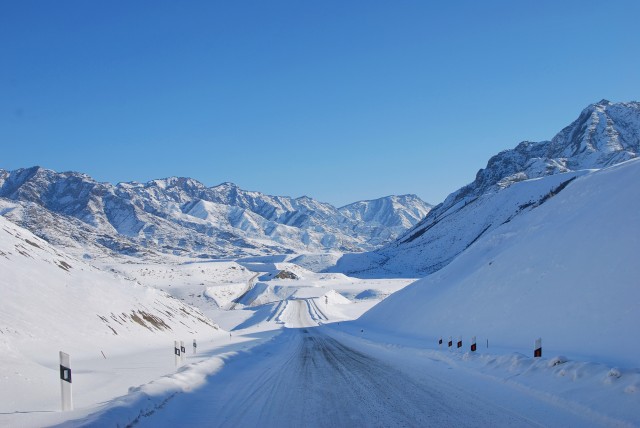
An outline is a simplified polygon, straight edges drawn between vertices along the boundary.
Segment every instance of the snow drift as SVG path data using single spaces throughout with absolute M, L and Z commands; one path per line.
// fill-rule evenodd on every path
M 522 214 L 481 237 L 446 267 L 394 294 L 362 316 L 359 322 L 373 328 L 399 334 L 420 336 L 434 340 L 440 336 L 462 336 L 466 342 L 472 336 L 478 336 L 479 342 L 489 338 L 493 345 L 531 353 L 534 339 L 543 337 L 543 349 L 574 357 L 639 367 L 640 343 L 635 339 L 640 325 L 640 266 L 638 259 L 640 246 L 640 160 L 631 161 L 581 176 L 569 183 L 563 191 L 545 201 L 535 209 Z M 557 179 L 557 175 L 514 184 L 510 192 L 529 191 L 529 186 Z

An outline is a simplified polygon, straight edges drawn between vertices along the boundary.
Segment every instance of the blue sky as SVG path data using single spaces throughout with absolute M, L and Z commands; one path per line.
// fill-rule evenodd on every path
M 637 30 L 640 2 L 634 1 L 316 1 L 34 1 L 0 2 L 0 167 L 9 170 L 38 164 L 59 171 L 80 170 L 100 181 L 143 181 L 170 176 L 190 176 L 212 186 L 230 180 L 244 188 L 277 195 L 308 196 L 337 205 L 392 194 L 415 193 L 431 203 L 439 203 L 451 192 L 471 181 L 492 155 L 523 140 L 547 140 L 577 117 L 584 107 L 601 99 L 621 101 L 640 100 L 640 34 Z

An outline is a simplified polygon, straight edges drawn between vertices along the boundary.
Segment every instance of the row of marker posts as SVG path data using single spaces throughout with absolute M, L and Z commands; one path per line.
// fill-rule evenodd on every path
M 534 358 L 538 358 L 542 356 L 541 338 L 535 339 L 534 352 Z M 470 352 L 476 352 L 477 350 L 476 335 L 471 338 Z M 456 345 L 458 349 L 462 348 L 462 336 L 459 336 Z M 452 349 L 453 345 L 453 339 L 450 335 L 447 344 L 449 349 Z M 443 339 L 441 335 L 438 342 L 440 348 L 443 344 Z M 487 341 L 487 348 L 488 346 L 488 339 Z
M 175 363 L 176 367 L 181 365 L 186 357 L 186 349 L 183 341 L 179 341 L 175 340 L 174 343 L 174 353 Z M 196 339 L 193 339 L 193 354 L 195 355 L 197 351 L 197 344 Z
M 69 354 L 59 351 L 60 365 L 61 399 L 62 411 L 68 411 L 73 410 L 72 387 L 72 380 Z M 186 356 L 186 349 L 183 341 L 175 341 L 174 342 L 174 349 L 175 365 L 180 366 Z M 535 340 L 534 353 L 534 358 L 542 357 L 541 337 Z M 477 349 L 476 336 L 472 336 L 470 348 L 471 352 L 476 352 Z M 197 348 L 197 344 L 196 339 L 193 339 L 193 354 L 196 354 Z M 458 349 L 462 347 L 462 338 L 460 335 L 456 344 Z M 452 349 L 453 343 L 452 336 L 449 336 L 448 347 Z M 443 343 L 443 337 L 439 338 L 439 348 Z
M 59 367 L 61 391 L 61 411 L 69 411 L 73 410 L 72 383 L 72 374 L 70 362 L 70 355 L 61 351 L 59 353 L 59 359 L 60 363 Z M 175 366 L 179 366 L 183 361 L 186 356 L 186 350 L 183 341 L 174 341 Z M 193 341 L 193 354 L 196 354 L 197 348 L 197 343 L 195 338 Z

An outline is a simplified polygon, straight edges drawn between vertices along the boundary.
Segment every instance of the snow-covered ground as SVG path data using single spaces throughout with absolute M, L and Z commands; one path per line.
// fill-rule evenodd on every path
M 372 328 L 422 337 L 431 342 L 440 335 L 461 335 L 467 340 L 474 335 L 495 345 L 530 354 L 535 340 L 541 336 L 545 349 L 577 360 L 598 361 L 617 366 L 640 367 L 640 342 L 634 339 L 640 329 L 640 262 L 640 186 L 640 159 L 583 175 L 572 182 L 561 192 L 537 208 L 503 224 L 477 241 L 448 266 L 393 295 L 362 317 L 360 322 Z
M 282 314 L 288 328 L 254 346 L 220 352 L 207 360 L 191 364 L 178 373 L 131 390 L 129 394 L 111 401 L 91 414 L 71 421 L 63 426 L 126 425 L 157 427 L 185 424 L 192 426 L 544 426 L 632 426 L 638 423 L 634 397 L 622 401 L 611 399 L 593 407 L 594 383 L 593 370 L 568 363 L 556 366 L 557 359 L 534 359 L 526 356 L 492 354 L 483 349 L 472 355 L 468 352 L 443 350 L 429 344 L 398 340 L 392 336 L 369 332 L 352 323 L 334 323 L 319 327 L 304 299 L 289 300 Z M 610 374 L 608 384 L 615 388 L 616 375 Z M 557 374 L 563 369 L 567 370 L 565 376 Z
M 110 409 L 127 402 L 125 419 L 145 405 L 134 398 L 157 394 L 165 399 L 178 391 L 187 391 L 207 382 L 206 377 L 222 367 L 227 359 L 269 340 L 286 326 L 308 326 L 354 319 L 388 295 L 409 284 L 411 280 L 364 281 L 337 274 L 317 274 L 287 261 L 291 256 L 232 261 L 171 260 L 162 264 L 109 261 L 95 267 L 63 253 L 26 231 L 0 217 L 0 265 L 2 269 L 0 311 L 1 328 L 0 341 L 3 373 L 0 379 L 0 426 L 44 426 L 85 417 L 101 409 Z M 58 350 L 71 354 L 75 411 L 60 413 L 60 393 L 58 365 Z M 184 341 L 188 355 L 176 365 L 173 349 L 174 339 Z M 275 276 L 282 271 L 294 272 L 298 279 L 280 279 Z M 353 297 L 367 290 L 374 290 L 375 298 L 360 299 Z M 192 343 L 195 338 L 198 346 L 193 352 Z
M 504 223 L 485 234 L 442 270 L 414 283 L 409 279 L 356 279 L 337 273 L 317 273 L 294 262 L 315 268 L 335 259 L 335 255 L 273 256 L 223 261 L 174 259 L 158 264 L 102 261 L 99 269 L 65 254 L 14 225 L 0 218 L 1 328 L 0 426 L 173 426 L 180 423 L 195 426 L 343 426 L 400 425 L 417 426 L 640 426 L 640 347 L 636 339 L 640 323 L 639 276 L 640 225 L 640 161 L 631 161 L 600 171 L 581 173 L 561 192 L 545 200 L 540 206 Z M 57 350 L 71 352 L 76 411 L 60 412 Z M 188 350 L 186 357 L 176 362 L 172 341 L 183 340 Z M 543 358 L 533 358 L 533 342 L 542 337 Z M 513 184 L 511 193 L 537 185 L 535 181 Z M 477 352 L 469 352 L 469 338 L 477 336 Z
M 58 352 L 62 351 L 71 354 L 72 362 L 81 368 L 73 374 L 80 390 L 85 392 L 75 399 L 79 406 L 91 405 L 125 392 L 132 383 L 146 382 L 165 372 L 166 368 L 154 373 L 132 372 L 130 368 L 140 365 L 138 354 L 148 351 L 153 356 L 161 347 L 169 348 L 175 339 L 205 341 L 227 336 L 200 311 L 158 290 L 98 269 L 64 253 L 27 231 L 0 217 L 0 363 L 2 370 L 0 377 L 0 425 L 21 425 L 12 417 L 56 410 L 60 407 Z M 129 369 L 111 376 L 111 363 L 116 362 Z M 91 367 L 82 364 L 87 361 L 97 362 Z

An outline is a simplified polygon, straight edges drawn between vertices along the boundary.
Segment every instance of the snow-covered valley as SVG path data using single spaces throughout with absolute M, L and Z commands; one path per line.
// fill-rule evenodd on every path
M 523 143 L 492 158 L 474 181 L 433 208 L 410 196 L 359 202 L 339 209 L 307 198 L 271 197 L 225 184 L 210 189 L 188 178 L 113 185 L 98 183 L 83 174 L 31 169 L 0 173 L 0 351 L 0 426 L 208 426 L 640 426 L 640 286 L 640 187 L 640 104 L 601 102 L 589 106 L 575 122 L 545 143 Z M 74 410 L 61 412 L 59 350 L 71 354 Z M 176 357 L 174 341 L 182 342 L 187 351 Z M 533 357 L 539 343 L 542 356 Z
M 402 279 L 361 280 L 338 274 L 314 273 L 285 260 L 291 256 L 265 257 L 233 261 L 185 261 L 163 264 L 110 263 L 96 268 L 54 249 L 28 232 L 2 219 L 3 230 L 3 246 L 3 273 L 11 262 L 15 276 L 1 278 L 3 290 L 13 284 L 13 290 L 2 301 L 2 326 L 8 326 L 2 332 L 3 365 L 6 369 L 0 399 L 0 425 L 42 426 L 80 419 L 69 424 L 110 425 L 129 424 L 148 406 L 154 406 L 179 392 L 191 391 L 208 383 L 208 376 L 222 369 L 228 360 L 262 345 L 287 330 L 348 321 L 358 317 L 385 297 L 409 284 L 412 280 Z M 61 413 L 57 357 L 60 350 L 71 354 L 75 411 Z M 139 291 L 119 296 L 120 289 L 113 284 L 104 296 L 101 277 L 110 277 Z M 173 346 L 174 340 L 183 341 L 189 351 L 176 363 Z M 61 300 L 53 299 L 44 288 L 67 289 L 72 283 L 78 294 L 55 291 Z M 140 317 L 128 316 L 129 304 L 136 312 L 141 307 Z M 163 326 L 143 325 L 149 319 Z M 42 272 L 43 276 L 30 276 L 33 270 Z M 139 303 L 139 295 L 151 296 Z M 78 271 L 87 277 L 73 276 Z M 159 304 L 163 311 L 153 312 Z
M 358 279 L 335 273 L 316 273 L 291 261 L 296 259 L 310 266 L 324 265 L 325 255 L 299 257 L 289 255 L 210 261 L 179 259 L 161 264 L 111 262 L 91 268 L 5 221 L 5 260 L 50 264 L 48 283 L 59 273 L 66 278 L 74 271 L 61 269 L 58 260 L 101 276 L 105 272 L 147 293 L 170 292 L 176 305 L 185 305 L 217 323 L 221 328 L 187 329 L 156 333 L 133 324 L 116 336 L 97 339 L 87 332 L 67 342 L 61 331 L 101 331 L 103 321 L 79 329 L 72 317 L 64 318 L 33 298 L 35 283 L 10 299 L 31 310 L 19 317 L 34 320 L 33 309 L 39 309 L 41 326 L 58 323 L 60 329 L 33 330 L 25 323 L 20 331 L 5 331 L 2 337 L 5 349 L 15 351 L 2 364 L 11 370 L 5 374 L 0 424 L 10 426 L 169 426 L 180 422 L 198 426 L 404 425 L 593 426 L 633 426 L 639 424 L 640 374 L 635 358 L 637 343 L 627 340 L 637 328 L 636 266 L 622 256 L 634 257 L 638 249 L 637 235 L 603 230 L 589 234 L 590 255 L 607 264 L 608 253 L 617 260 L 608 288 L 599 287 L 601 265 L 579 252 L 555 261 L 567 240 L 559 237 L 559 228 L 581 234 L 605 209 L 613 224 L 633 224 L 638 211 L 635 186 L 626 185 L 640 176 L 640 162 L 633 161 L 600 171 L 583 174 L 547 203 L 519 219 L 537 236 L 533 241 L 517 222 L 509 222 L 475 243 L 465 254 L 438 273 L 414 284 L 412 279 Z M 56 345 L 72 354 L 75 411 L 60 412 Z M 102 314 L 118 299 L 103 298 L 94 306 L 79 297 L 71 306 Z M 574 278 L 579 274 L 582 293 L 575 294 L 572 282 L 547 269 L 561 268 Z M 172 341 L 181 339 L 187 348 L 186 356 L 176 362 Z M 543 358 L 533 358 L 533 341 L 539 334 L 543 339 Z M 540 276 L 530 276 L 522 266 L 535 260 Z M 602 202 L 586 216 L 574 214 L 595 201 Z M 477 335 L 477 351 L 469 351 L 470 336 Z M 519 243 L 541 242 L 538 247 L 519 249 Z M 25 253 L 34 243 L 48 252 Z M 612 183 L 620 184 L 621 192 L 608 192 Z M 24 347 L 23 336 L 28 336 L 32 347 Z M 21 325 L 6 317 L 3 324 Z M 447 347 L 448 336 L 453 336 L 454 346 Z M 498 238 L 510 245 L 495 245 Z M 472 284 L 470 291 L 456 289 Z M 463 347 L 456 347 L 460 335 Z

